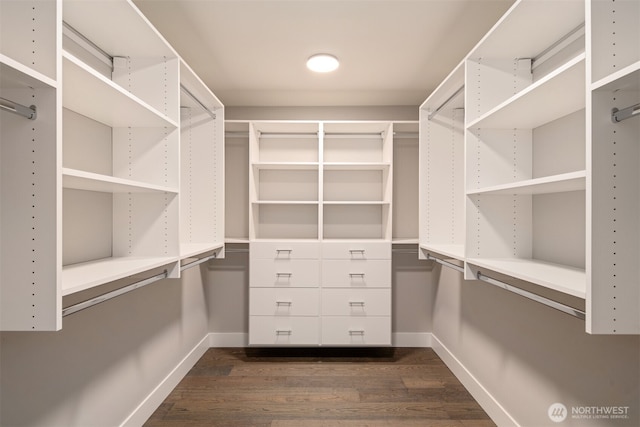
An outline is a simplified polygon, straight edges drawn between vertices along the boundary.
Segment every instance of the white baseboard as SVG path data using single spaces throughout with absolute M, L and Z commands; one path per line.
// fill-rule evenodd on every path
M 121 425 L 121 427 L 130 427 L 143 425 L 174 389 L 196 363 L 204 354 L 209 347 L 209 336 L 207 334 L 178 364 L 126 419 Z
M 432 333 L 405 333 L 397 332 L 392 334 L 392 342 L 394 347 L 432 347 Z
M 248 333 L 209 333 L 208 338 L 209 347 L 213 348 L 232 347 L 248 347 Z
M 498 426 L 521 427 L 505 409 L 488 391 L 477 379 L 456 357 L 435 335 L 432 335 L 432 348 L 485 411 Z

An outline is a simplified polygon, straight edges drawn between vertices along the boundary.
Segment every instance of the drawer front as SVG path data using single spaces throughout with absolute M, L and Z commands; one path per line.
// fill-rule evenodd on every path
M 322 265 L 322 277 L 323 287 L 367 288 L 391 288 L 391 260 L 323 260 Z
M 252 288 L 250 291 L 250 306 L 249 311 L 250 315 L 273 316 L 317 316 L 319 313 L 319 289 L 307 288 Z
M 296 259 L 290 260 L 256 259 L 251 261 L 250 266 L 250 287 L 319 287 L 319 260 L 300 260 Z
M 377 317 L 348 317 L 338 316 L 336 317 L 326 317 L 322 318 L 322 345 L 369 346 L 391 346 L 391 316 Z
M 357 260 L 366 259 L 391 259 L 391 242 L 372 242 L 355 241 L 351 242 L 323 242 L 322 247 L 322 259 L 353 259 Z
M 329 316 L 391 316 L 391 288 L 384 289 L 322 289 L 322 315 Z
M 300 317 L 250 316 L 249 321 L 249 345 L 273 345 L 277 346 L 298 345 L 319 345 L 319 317 Z
M 250 242 L 250 258 L 252 259 L 320 259 L 320 246 L 319 242 Z

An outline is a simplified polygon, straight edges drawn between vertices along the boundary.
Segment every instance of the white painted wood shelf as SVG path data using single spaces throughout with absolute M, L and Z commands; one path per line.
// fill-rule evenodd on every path
M 432 252 L 444 255 L 453 259 L 464 261 L 465 259 L 465 250 L 464 245 L 444 244 L 426 243 L 428 244 L 420 244 L 421 249 L 428 252 Z
M 585 190 L 586 186 L 586 171 L 573 172 L 511 183 L 467 191 L 467 195 L 482 194 L 507 195 L 524 195 L 545 194 L 574 191 Z
M 67 168 L 63 168 L 63 187 L 82 190 L 103 192 L 110 193 L 166 193 L 179 194 L 178 188 L 167 187 L 144 183 L 139 182 L 132 180 L 98 174 Z
M 181 243 L 180 248 L 180 258 L 182 259 L 194 257 L 205 253 L 219 250 L 224 248 L 225 242 L 204 242 L 200 243 Z M 226 241 L 230 244 L 232 242 Z
M 37 71 L 0 53 L 0 87 L 7 89 L 12 88 L 44 87 L 57 88 L 59 84 L 55 80 Z

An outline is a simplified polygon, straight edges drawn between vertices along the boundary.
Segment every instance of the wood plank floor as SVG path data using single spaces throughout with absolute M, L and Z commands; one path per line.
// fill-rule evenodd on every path
M 259 349 L 219 348 L 208 350 L 145 424 L 149 427 L 204 426 L 247 427 L 383 427 L 487 427 L 495 425 L 477 403 L 432 350 L 427 348 L 365 349 Z

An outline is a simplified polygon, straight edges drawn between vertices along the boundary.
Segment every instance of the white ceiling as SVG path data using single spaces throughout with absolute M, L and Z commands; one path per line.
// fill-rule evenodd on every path
M 491 27 L 514 1 L 512 0 L 133 0 L 143 12 L 226 106 L 418 106 Z M 331 53 L 341 60 L 340 69 L 330 74 L 316 74 L 306 69 L 305 62 L 313 53 Z

